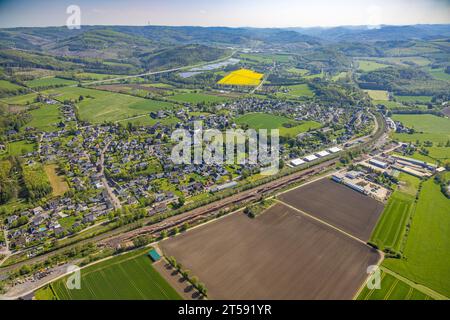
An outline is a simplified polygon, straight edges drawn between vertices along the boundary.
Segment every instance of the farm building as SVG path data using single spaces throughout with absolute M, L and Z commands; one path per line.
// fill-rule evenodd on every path
M 303 158 L 303 160 L 307 161 L 305 162 L 310 162 L 315 160 L 319 158 L 318 157 L 314 155 L 309 155 Z
M 316 156 L 320 157 L 324 157 L 330 155 L 330 153 L 324 150 L 316 153 Z
M 327 150 L 332 153 L 336 153 L 342 151 L 342 149 L 337 147 L 333 147 Z
M 291 164 L 294 166 L 298 166 L 305 163 L 305 161 L 301 160 L 303 159 L 298 158 L 296 159 L 291 160 Z
M 379 167 L 383 169 L 386 169 L 388 166 L 388 164 L 384 162 L 374 159 L 370 159 L 369 162 L 371 164 L 375 166 Z

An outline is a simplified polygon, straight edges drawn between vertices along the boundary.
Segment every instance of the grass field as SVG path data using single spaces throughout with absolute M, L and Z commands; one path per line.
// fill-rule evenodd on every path
M 450 200 L 441 193 L 439 185 L 435 183 L 433 179 L 430 179 L 423 184 L 415 210 L 404 250 L 404 259 L 386 259 L 383 263 L 384 266 L 412 281 L 430 288 L 450 298 L 450 277 L 448 277 L 450 256 Z
M 241 69 L 232 72 L 220 80 L 219 80 L 218 84 L 226 85 L 249 86 L 256 86 L 260 84 L 262 77 L 263 79 L 263 74 L 255 72 L 251 70 L 245 69 Z
M 391 195 L 379 221 L 371 237 L 370 242 L 374 244 L 383 251 L 388 248 L 397 252 L 401 251 L 406 230 L 406 226 L 411 216 L 414 211 L 415 203 L 414 203 L 420 180 L 412 176 L 401 173 L 399 179 L 401 182 L 399 188 Z
M 67 278 L 60 279 L 51 284 L 52 289 L 58 299 L 63 300 L 88 300 L 92 299 L 97 300 L 178 300 L 182 298 L 179 295 L 152 266 L 150 258 L 141 251 L 138 253 L 131 253 L 115 257 L 111 259 L 90 266 L 81 270 L 81 290 L 68 290 L 66 286 Z M 49 293 L 45 294 L 38 292 L 37 295 L 49 299 Z M 48 288 L 44 288 L 40 290 L 48 290 Z
M 166 97 L 171 100 L 174 100 L 180 102 L 191 103 L 195 104 L 203 102 L 208 103 L 208 102 L 213 103 L 219 103 L 224 102 L 228 100 L 226 97 L 217 96 L 208 94 L 200 93 L 180 93 L 182 94 L 178 94 L 171 96 Z
M 60 116 L 59 105 L 48 105 L 44 104 L 38 109 L 36 109 L 29 111 L 32 116 L 32 120 L 25 125 L 25 127 L 32 127 L 37 129 L 37 130 L 50 132 L 58 129 L 56 125 L 63 118 Z
M 369 97 L 373 100 L 380 101 L 389 101 L 389 96 L 387 91 L 383 90 L 363 90 L 368 93 Z
M 174 125 L 181 121 L 177 118 L 173 116 L 174 117 L 168 117 L 161 119 L 154 119 L 148 115 L 144 115 L 139 117 L 131 119 L 123 120 L 118 121 L 123 124 L 132 123 L 133 125 L 142 126 L 152 126 L 158 123 L 165 125 Z
M 52 193 L 53 196 L 58 196 L 63 195 L 67 190 L 68 192 L 69 187 L 63 176 L 57 174 L 56 169 L 57 171 L 57 165 L 54 164 L 44 165 L 44 169 L 47 175 L 53 190 Z
M 337 81 L 345 78 L 346 76 L 347 78 L 348 73 L 346 72 L 340 72 L 340 73 L 333 75 L 331 78 L 332 81 Z
M 36 148 L 36 144 L 34 143 L 30 143 L 24 140 L 20 140 L 20 141 L 11 142 L 7 144 L 7 151 L 5 155 L 15 156 L 19 156 L 24 154 L 30 152 L 34 151 Z
M 124 119 L 143 114 L 147 114 L 153 111 L 169 108 L 171 105 L 170 103 L 147 99 L 140 98 L 128 95 L 97 90 L 75 87 L 64 87 L 46 91 L 46 93 L 54 95 L 54 98 L 61 101 L 68 100 L 77 100 L 81 96 L 85 97 L 82 101 L 77 103 L 81 120 L 87 121 L 93 123 L 100 123 L 106 121 L 115 121 Z
M 64 86 L 77 84 L 77 82 L 72 80 L 70 80 L 54 77 L 46 77 L 37 79 L 25 82 L 26 86 L 32 88 L 43 88 L 57 86 Z
M 309 84 L 298 84 L 300 85 L 295 85 L 286 87 L 289 91 L 288 95 L 296 96 L 300 96 L 311 97 L 315 94 L 313 92 L 308 85 Z
M 246 124 L 251 128 L 256 130 L 263 129 L 280 129 L 280 136 L 294 136 L 307 131 L 310 129 L 315 129 L 321 126 L 319 123 L 312 121 L 298 122 L 294 120 L 281 116 L 274 115 L 262 113 L 251 113 L 243 115 L 235 120 L 237 124 Z M 287 124 L 292 125 L 290 128 L 283 126 Z
M 404 96 L 396 95 L 395 98 L 397 101 L 407 103 L 420 103 L 425 104 L 431 102 L 432 97 L 430 96 Z
M 0 100 L 8 104 L 15 105 L 25 105 L 30 104 L 34 102 L 37 95 L 36 93 L 31 93 L 29 94 L 21 95 L 5 98 L 4 98 Z
M 22 87 L 18 85 L 13 83 L 6 80 L 0 80 L 0 91 L 7 92 L 14 92 L 20 89 L 22 89 Z
M 381 274 L 381 280 L 380 289 L 368 289 L 366 285 L 357 298 L 357 300 L 428 300 L 432 298 L 426 294 L 412 287 L 405 282 L 386 272 L 382 271 Z
M 384 68 L 390 66 L 388 65 L 384 64 L 373 61 L 365 60 L 358 60 L 358 69 L 365 72 L 368 72 Z
M 287 71 L 294 74 L 298 75 L 303 76 L 309 73 L 309 70 L 300 68 L 296 68 L 295 67 L 285 70 Z
M 435 69 L 429 68 L 428 71 L 432 76 L 433 77 L 438 80 L 449 81 L 450 81 L 450 74 L 446 73 L 442 68 Z
M 393 136 L 403 142 L 414 142 L 418 140 L 422 142 L 427 140 L 436 143 L 446 143 L 450 138 L 450 119 L 427 114 L 421 115 L 397 115 L 392 116 L 393 120 L 402 122 L 406 126 L 413 129 L 417 132 L 413 134 L 395 133 Z

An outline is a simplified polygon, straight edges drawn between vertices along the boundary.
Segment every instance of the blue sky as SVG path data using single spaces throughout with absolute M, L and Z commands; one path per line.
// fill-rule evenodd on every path
M 434 23 L 450 23 L 450 0 L 317 0 L 311 1 L 295 0 L 145 0 L 11 0 L 0 0 L 0 27 L 33 26 L 56 26 L 65 25 L 67 17 L 66 8 L 73 3 L 81 8 L 81 23 L 87 25 L 101 24 L 106 25 L 186 25 L 204 26 L 298 27 L 352 25 L 368 25 L 391 24 L 400 25 Z

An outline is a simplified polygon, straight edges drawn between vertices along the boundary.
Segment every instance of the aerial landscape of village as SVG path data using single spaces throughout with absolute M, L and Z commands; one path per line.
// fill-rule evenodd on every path
M 450 2 L 417 0 L 405 15 L 387 11 L 406 9 L 408 0 L 342 1 L 344 19 L 335 18 L 338 1 L 316 1 L 331 6 L 320 19 L 311 17 L 317 8 L 308 1 L 266 1 L 257 9 L 258 1 L 151 1 L 63 1 L 17 1 L 0 1 L 0 300 L 203 300 L 302 300 L 449 300 L 450 287 Z M 238 310 L 242 313 L 271 313 L 267 310 Z M 275 5 L 282 4 L 291 10 L 278 12 Z

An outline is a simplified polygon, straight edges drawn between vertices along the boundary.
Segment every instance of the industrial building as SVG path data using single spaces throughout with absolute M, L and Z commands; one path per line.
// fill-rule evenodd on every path
M 305 163 L 306 162 L 299 158 L 295 159 L 294 159 L 290 161 L 293 166 L 298 166 Z
M 330 155 L 330 153 L 324 150 L 324 151 L 317 152 L 315 155 L 319 157 L 324 157 Z
M 371 164 L 380 168 L 385 169 L 388 167 L 388 164 L 384 162 L 374 159 L 370 159 L 369 162 Z
M 333 147 L 327 150 L 332 153 L 336 153 L 342 151 L 342 149 L 338 147 Z
M 309 155 L 303 158 L 303 160 L 307 161 L 305 162 L 310 162 L 315 160 L 319 158 L 318 157 L 314 155 Z

